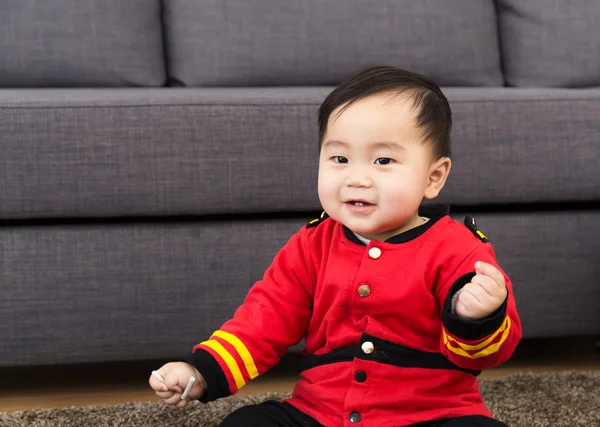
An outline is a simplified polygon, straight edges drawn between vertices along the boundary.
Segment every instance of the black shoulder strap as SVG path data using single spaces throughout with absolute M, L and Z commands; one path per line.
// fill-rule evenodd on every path
M 466 227 L 470 230 L 484 243 L 490 242 L 489 241 L 485 235 L 479 230 L 476 222 L 474 218 L 470 216 L 465 216 L 464 223 Z
M 309 222 L 306 226 L 307 228 L 316 227 L 326 219 L 328 218 L 328 215 L 323 211 L 319 218 L 314 219 Z

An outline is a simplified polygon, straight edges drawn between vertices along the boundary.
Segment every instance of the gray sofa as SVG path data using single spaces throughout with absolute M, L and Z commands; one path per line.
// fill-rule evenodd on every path
M 288 238 L 321 210 L 316 196 L 317 148 L 317 108 L 328 92 L 348 74 L 366 65 L 391 63 L 435 78 L 450 99 L 454 114 L 453 172 L 439 202 L 450 204 L 457 220 L 470 213 L 495 246 L 499 260 L 513 280 L 525 338 L 600 334 L 600 167 L 600 10 L 594 0 L 502 0 L 384 0 L 373 2 L 364 0 L 283 2 L 279 0 L 54 0 L 0 1 L 0 366 L 173 358 L 186 354 L 230 316 Z

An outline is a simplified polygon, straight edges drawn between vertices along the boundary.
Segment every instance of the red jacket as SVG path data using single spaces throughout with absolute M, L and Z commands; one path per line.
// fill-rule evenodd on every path
M 300 363 L 301 377 L 288 402 L 326 426 L 404 426 L 428 420 L 478 414 L 492 416 L 482 402 L 476 378 L 480 370 L 501 364 L 509 358 L 521 337 L 521 328 L 509 278 L 505 276 L 509 296 L 502 306 L 487 318 L 476 321 L 463 321 L 451 311 L 451 297 L 474 276 L 474 263 L 480 260 L 497 266 L 492 246 L 469 218 L 464 225 L 451 219 L 445 209 L 423 208 L 420 213 L 431 218 L 425 224 L 382 242 L 372 240 L 367 247 L 346 227 L 327 217 L 312 222 L 295 234 L 277 255 L 261 281 L 255 284 L 234 316 L 207 340 L 197 345 L 188 359 L 207 380 L 208 389 L 203 402 L 233 394 L 249 381 L 277 364 L 288 348 L 305 338 L 306 346 Z

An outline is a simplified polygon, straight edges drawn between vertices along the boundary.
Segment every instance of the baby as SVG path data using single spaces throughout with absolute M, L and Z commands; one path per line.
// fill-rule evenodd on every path
M 481 370 L 499 365 L 509 359 L 522 335 L 510 280 L 496 263 L 493 247 L 470 216 L 462 224 L 448 217 L 448 207 L 423 204 L 439 195 L 451 170 L 450 139 L 452 120 L 450 105 L 439 87 L 426 77 L 394 67 L 380 66 L 362 70 L 349 77 L 327 96 L 319 110 L 319 137 L 320 147 L 318 194 L 324 213 L 300 229 L 279 252 L 261 280 L 254 285 L 236 314 L 207 340 L 196 345 L 190 356 L 157 369 L 164 383 L 150 375 L 150 385 L 166 403 L 183 408 L 192 398 L 207 402 L 235 393 L 249 381 L 273 367 L 291 346 L 305 340 L 299 380 L 290 399 L 247 406 L 229 414 L 221 426 L 360 426 L 481 427 L 506 425 L 492 418 L 478 389 L 477 376 Z M 191 376 L 196 380 L 185 400 L 180 397 Z

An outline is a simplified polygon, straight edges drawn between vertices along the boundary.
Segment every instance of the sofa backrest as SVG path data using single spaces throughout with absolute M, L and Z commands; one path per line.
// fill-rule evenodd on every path
M 502 52 L 506 83 L 511 86 L 566 87 L 581 87 L 600 86 L 600 2 L 596 0 L 498 0 L 498 15 L 500 27 Z
M 301 1 L 260 0 L 6 0 L 0 2 L 0 87 L 109 87 L 178 85 L 183 86 L 260 86 L 335 85 L 351 72 L 368 65 L 391 64 L 425 74 L 443 86 L 503 86 L 587 87 L 600 85 L 600 8 L 597 0 L 386 0 Z
M 277 0 L 169 0 L 164 2 L 164 23 L 169 76 L 184 86 L 242 86 L 333 85 L 358 68 L 383 63 L 425 74 L 444 86 L 498 86 L 503 84 L 500 63 L 494 0 L 348 0 L 340 1 L 306 0 L 293 2 Z
M 2 0 L 0 4 L 0 87 L 156 86 L 163 86 L 165 81 L 165 69 L 161 27 L 160 0 Z

